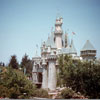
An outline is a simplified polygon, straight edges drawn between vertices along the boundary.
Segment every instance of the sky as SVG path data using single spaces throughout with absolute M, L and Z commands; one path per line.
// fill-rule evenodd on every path
M 29 57 L 31 59 L 35 56 L 36 48 L 37 50 L 36 45 L 38 45 L 38 55 L 40 55 L 40 50 L 41 42 L 47 40 L 47 38 L 50 34 L 53 26 L 54 27 L 53 29 L 56 28 L 54 26 L 56 18 L 59 15 L 63 17 L 63 23 L 62 28 L 64 32 L 67 31 L 68 33 L 69 38 L 72 39 L 73 37 L 75 47 L 78 53 L 78 55 L 80 55 L 80 51 L 84 45 L 86 41 L 86 40 L 90 40 L 90 41 L 93 45 L 97 51 L 97 57 L 100 58 L 100 31 L 100 0 L 0 0 L 0 63 L 1 61 L 8 65 L 11 56 L 15 54 L 17 57 L 18 62 L 20 63 L 22 58 L 25 54 L 26 53 Z M 72 32 L 73 30 L 76 34 L 72 37 Z

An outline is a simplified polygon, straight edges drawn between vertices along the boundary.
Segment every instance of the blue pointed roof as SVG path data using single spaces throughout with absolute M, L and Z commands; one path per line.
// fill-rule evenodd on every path
M 58 54 L 69 54 L 70 52 L 70 47 L 69 46 L 66 48 L 63 47 L 63 48 L 59 50 Z
M 49 36 L 46 43 L 46 46 L 50 46 L 51 45 L 51 41 Z
M 91 41 L 87 40 L 81 51 L 90 50 L 96 50 L 90 42 Z
M 62 48 L 61 53 L 66 54 L 70 53 L 69 52 L 69 49 L 67 48 Z
M 51 46 L 51 48 L 56 48 L 56 46 L 54 42 L 54 33 L 52 33 L 51 36 L 48 37 L 46 44 L 46 46 Z
M 63 48 L 57 53 L 60 54 L 77 54 L 77 52 L 74 46 L 73 39 L 71 42 L 71 45 L 69 45 L 65 48 Z
M 77 52 L 73 42 L 73 40 L 71 40 L 70 51 L 70 53 L 76 53 L 77 55 Z

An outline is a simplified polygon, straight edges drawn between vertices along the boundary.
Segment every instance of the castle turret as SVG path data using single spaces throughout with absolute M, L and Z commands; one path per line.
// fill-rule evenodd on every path
M 81 51 L 81 57 L 86 60 L 91 60 L 96 59 L 95 55 L 96 57 L 96 50 L 90 42 L 91 41 L 87 40 L 84 46 Z
M 55 78 L 57 78 L 56 73 L 56 56 L 53 52 L 48 56 L 47 60 L 48 58 L 48 88 L 51 90 L 55 90 L 56 88 L 56 83 L 57 79 Z
M 61 17 L 56 19 L 55 28 L 54 35 L 55 33 L 55 42 L 57 49 L 61 49 L 62 47 L 62 33 L 63 35 L 62 26 L 62 18 Z
M 38 79 L 39 75 L 42 73 L 41 69 L 42 71 L 41 67 L 40 69 L 41 57 L 37 56 L 35 57 L 32 58 L 32 59 L 34 63 L 33 62 L 33 66 L 32 73 L 33 83 L 37 84 L 35 85 L 40 84 L 41 86 L 42 78 L 40 80 Z
M 46 59 L 43 58 L 42 63 L 43 71 L 42 75 L 43 75 L 42 88 L 47 89 L 48 89 L 48 79 L 47 70 L 47 66 Z

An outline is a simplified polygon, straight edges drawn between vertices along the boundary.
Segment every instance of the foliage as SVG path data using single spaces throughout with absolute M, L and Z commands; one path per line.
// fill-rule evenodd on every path
M 34 92 L 36 93 L 35 96 L 38 97 L 44 98 L 48 98 L 49 96 L 47 91 L 43 89 L 38 89 Z
M 61 98 L 64 99 L 69 99 L 74 97 L 72 96 L 76 93 L 70 88 L 66 88 L 62 90 L 61 93 Z
M 36 88 L 31 81 L 28 80 L 26 76 L 24 76 L 24 74 L 18 70 L 10 68 L 9 66 L 6 71 L 2 71 L 0 74 L 0 86 L 1 86 L 3 90 L 1 91 L 0 89 L 0 93 L 2 97 L 6 96 L 4 97 L 15 98 L 13 99 L 20 98 L 24 98 L 22 99 L 27 98 L 28 98 L 32 96 L 34 96 L 34 92 Z M 3 93 L 3 92 L 4 90 L 8 90 L 5 92 L 4 91 L 5 95 Z M 8 92 L 7 91 L 9 91 L 9 95 Z
M 80 92 L 86 96 L 88 96 L 90 98 L 100 98 L 100 88 L 99 90 L 100 86 L 100 64 L 96 64 L 96 63 L 92 61 L 88 62 L 82 62 L 79 60 L 74 60 L 69 56 L 67 55 L 63 56 L 65 55 L 61 55 L 58 60 L 59 60 L 59 75 L 60 85 L 66 85 L 64 86 L 68 87 L 66 86 L 73 87 L 71 88 L 77 92 L 79 91 Z
M 21 66 L 22 68 L 26 66 L 26 65 L 29 61 L 28 56 L 27 57 L 26 53 L 22 59 Z
M 6 65 L 2 62 L 0 62 L 0 66 L 4 66 Z
M 9 63 L 9 67 L 10 66 L 15 69 L 18 69 L 18 64 L 17 60 L 16 55 L 13 55 L 13 57 L 12 55 Z
M 6 98 L 4 97 L 9 97 L 9 92 L 8 88 L 3 86 L 4 85 L 0 85 L 0 97 Z
M 80 92 L 76 92 L 72 90 L 72 88 L 67 87 L 65 88 L 61 91 L 62 92 L 57 95 L 57 99 L 88 99 L 88 98 L 83 96 Z
M 59 71 L 58 78 L 59 82 L 58 82 L 60 86 L 62 85 L 66 85 L 67 84 L 66 81 L 67 83 L 66 79 L 68 79 L 68 77 L 69 75 L 67 74 L 71 74 L 67 72 L 70 70 L 72 70 L 72 61 L 71 56 L 65 55 L 61 55 L 58 60 L 59 64 L 58 68 L 59 66 Z
M 28 58 L 29 57 L 25 54 L 23 58 L 22 57 L 21 65 L 21 69 L 22 67 L 24 73 L 25 70 L 26 68 L 26 72 L 25 72 L 28 76 L 32 76 L 32 61 Z

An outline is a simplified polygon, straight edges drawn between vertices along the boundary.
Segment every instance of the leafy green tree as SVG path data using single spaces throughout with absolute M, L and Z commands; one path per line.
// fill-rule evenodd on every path
M 4 97 L 9 97 L 9 92 L 8 88 L 2 85 L 0 85 L 0 97 L 6 98 Z
M 72 69 L 73 65 L 72 67 L 72 61 L 71 56 L 66 55 L 62 55 L 58 58 L 59 66 L 58 65 L 59 69 L 58 80 L 60 80 L 58 83 L 61 85 L 66 85 L 67 83 L 66 79 L 68 79 L 70 73 L 71 73 L 73 72 L 68 73 L 68 71 L 71 71 L 68 69 Z
M 9 63 L 9 67 L 10 66 L 15 69 L 18 69 L 18 62 L 16 56 L 17 55 L 13 55 L 13 57 L 12 55 Z
M 23 70 L 23 72 L 25 68 L 26 70 L 26 74 L 30 76 L 32 76 L 32 61 L 28 58 L 29 57 L 25 54 L 23 58 L 22 59 L 21 63 L 21 67 Z
M 5 89 L 9 91 L 9 96 L 6 92 L 5 94 L 5 98 L 6 97 L 17 99 L 18 98 L 29 98 L 34 96 L 34 92 L 36 88 L 34 84 L 29 80 L 27 78 L 21 71 L 14 69 L 13 69 L 10 67 L 8 67 L 6 71 L 2 71 L 2 73 L 0 73 L 0 86 L 2 86 L 5 88 L 2 90 L 6 90 Z M 0 91 L 1 92 L 3 92 L 1 94 L 4 92 L 2 91 Z M 4 95 L 2 95 L 0 96 L 4 96 Z
M 100 88 L 99 90 L 100 86 L 100 63 L 98 64 L 94 63 L 96 62 L 91 61 L 89 62 L 77 60 L 72 59 L 70 56 L 66 55 L 61 55 L 58 60 L 59 62 L 59 76 L 58 74 L 59 78 L 60 82 L 58 82 L 62 85 L 65 85 L 66 87 L 70 87 L 77 92 L 79 91 L 80 92 L 86 96 L 88 96 L 90 98 L 100 98 Z
M 22 59 L 21 64 L 21 65 L 22 68 L 26 67 L 27 63 L 28 65 L 29 60 L 27 55 L 26 53 Z
M 6 65 L 2 62 L 0 62 L 0 66 L 4 66 L 3 67 Z

